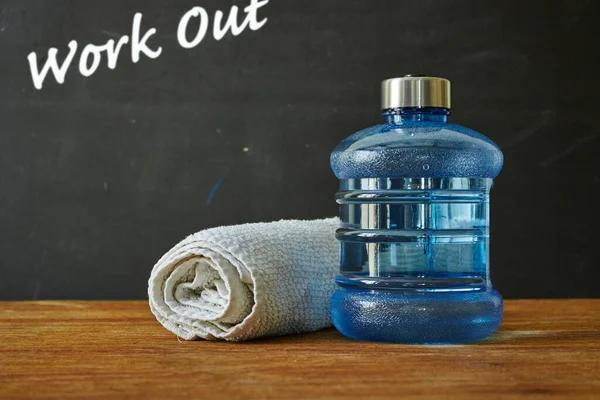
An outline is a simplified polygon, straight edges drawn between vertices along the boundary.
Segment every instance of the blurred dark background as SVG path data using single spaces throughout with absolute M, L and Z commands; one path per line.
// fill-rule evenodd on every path
M 598 251 L 600 130 L 598 126 L 600 12 L 594 1 L 461 1 L 335 0 L 313 1 L 273 0 L 258 12 L 269 20 L 263 28 L 215 41 L 210 34 L 195 49 L 181 49 L 175 36 L 180 17 L 193 6 L 204 6 L 212 17 L 217 9 L 228 11 L 233 3 L 244 7 L 250 1 L 106 1 L 100 2 L 12 0 L 0 2 L 0 299 L 144 299 L 150 268 L 163 253 L 189 233 L 211 226 L 288 218 L 318 218 L 337 214 L 333 196 L 338 184 L 329 167 L 329 153 L 338 142 L 355 131 L 379 122 L 379 81 L 385 78 L 417 72 L 449 78 L 453 86 L 453 121 L 478 130 L 498 143 L 505 153 L 505 167 L 492 190 L 492 279 L 504 297 L 600 297 Z M 40 92 L 33 87 L 26 56 L 33 51 L 45 58 L 49 47 L 58 47 L 61 62 L 70 40 L 100 45 L 130 32 L 134 13 L 143 13 L 142 32 L 154 26 L 158 31 L 147 43 L 164 48 L 161 57 L 132 63 L 127 44 L 114 71 L 107 68 L 104 57 L 99 70 L 89 78 L 79 75 L 76 56 L 62 86 L 49 76 Z

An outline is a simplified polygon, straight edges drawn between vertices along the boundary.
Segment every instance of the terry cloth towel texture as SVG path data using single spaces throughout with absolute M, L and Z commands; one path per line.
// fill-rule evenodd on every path
M 334 279 L 339 267 L 339 246 L 334 234 L 340 222 L 337 218 L 310 221 L 296 220 L 282 220 L 277 222 L 248 224 L 207 229 L 189 236 L 174 247 L 157 262 L 151 273 L 148 290 L 150 307 L 157 319 L 166 329 L 187 340 L 199 339 L 239 341 L 262 337 L 313 331 L 331 326 L 329 306 L 335 287 Z

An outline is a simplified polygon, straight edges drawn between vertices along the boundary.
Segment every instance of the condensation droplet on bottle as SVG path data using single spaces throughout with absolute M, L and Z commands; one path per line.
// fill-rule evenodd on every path
M 422 168 L 424 169 L 422 170 L 428 170 L 430 168 L 429 164 L 423 164 Z

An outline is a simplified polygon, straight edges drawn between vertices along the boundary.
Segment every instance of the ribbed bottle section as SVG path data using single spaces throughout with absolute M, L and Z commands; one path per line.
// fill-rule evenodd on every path
M 341 267 L 337 282 L 343 287 L 353 288 L 435 292 L 456 291 L 482 291 L 491 286 L 489 275 L 489 193 L 493 180 L 488 178 L 364 178 L 342 180 L 336 198 L 340 206 L 341 225 L 336 234 L 341 243 Z

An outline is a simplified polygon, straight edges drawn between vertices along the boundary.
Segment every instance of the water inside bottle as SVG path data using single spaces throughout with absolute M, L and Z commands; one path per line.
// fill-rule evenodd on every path
M 490 178 L 368 178 L 341 180 L 340 190 L 336 197 L 340 205 L 341 227 L 336 234 L 341 243 L 341 267 L 337 282 L 343 287 L 361 289 L 380 289 L 422 292 L 481 291 L 491 286 L 488 263 L 489 229 L 489 193 L 492 183 Z

